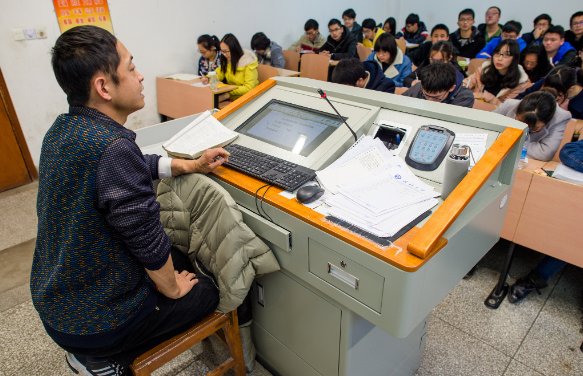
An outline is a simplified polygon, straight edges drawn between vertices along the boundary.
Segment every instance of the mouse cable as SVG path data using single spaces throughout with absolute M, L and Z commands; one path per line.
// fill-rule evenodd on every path
M 268 186 L 270 184 L 265 184 L 257 189 L 255 193 L 255 203 L 257 211 L 258 214 L 263 218 L 265 218 L 262 214 L 260 210 L 259 211 L 259 206 L 257 201 L 258 199 L 258 194 L 259 190 L 263 188 Z
M 260 205 L 261 209 L 265 215 L 271 222 L 275 224 L 275 223 L 267 213 L 266 212 L 264 208 L 263 210 L 263 204 L 265 195 L 270 188 L 274 186 L 273 185 L 269 185 L 269 186 L 265 191 L 262 196 L 260 201 Z

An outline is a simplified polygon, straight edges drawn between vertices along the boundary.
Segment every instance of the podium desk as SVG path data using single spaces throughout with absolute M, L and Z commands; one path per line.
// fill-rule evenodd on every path
M 332 114 L 332 110 L 315 90 L 320 87 L 359 136 L 374 133 L 374 123 L 389 120 L 410 126 L 413 134 L 422 125 L 430 124 L 447 127 L 455 133 L 487 133 L 487 152 L 445 201 L 440 199 L 432 214 L 388 247 L 384 247 L 328 222 L 323 215 L 281 195 L 281 190 L 273 186 L 265 195 L 262 206 L 273 222 L 259 216 L 254 194 L 264 182 L 225 167 L 218 167 L 211 177 L 227 190 L 238 204 L 245 223 L 273 250 L 282 270 L 257 278 L 250 293 L 253 306 L 253 336 L 260 362 L 275 375 L 316 375 L 335 376 L 360 375 L 413 375 L 421 363 L 430 312 L 499 239 L 522 146 L 524 124 L 502 116 L 464 108 L 302 78 L 278 78 L 267 81 L 214 115 L 229 129 L 237 129 L 250 119 L 262 116 L 258 112 L 274 99 Z M 355 141 L 343 124 L 332 133 L 309 156 L 293 155 L 282 149 L 242 133 L 234 142 L 318 170 L 324 168 L 345 152 Z M 193 116 L 164 123 L 163 131 L 159 125 L 139 130 L 137 141 L 145 153 L 157 151 L 155 143 L 163 142 L 192 121 Z M 444 163 L 432 172 L 412 170 L 420 179 L 441 191 Z M 399 155 L 404 157 L 413 136 L 404 139 L 405 145 Z M 341 278 L 332 270 L 340 270 Z

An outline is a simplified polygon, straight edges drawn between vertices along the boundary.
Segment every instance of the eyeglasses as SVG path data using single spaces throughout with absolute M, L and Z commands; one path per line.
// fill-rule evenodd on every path
M 488 12 L 487 11 L 486 16 L 492 16 L 499 15 L 499 12 Z
M 318 32 L 316 31 L 314 32 L 306 32 L 305 34 L 309 36 L 314 36 L 318 34 Z
M 518 39 L 518 35 L 515 33 L 501 33 L 502 40 L 507 39 L 511 39 L 515 40 Z
M 376 52 L 375 52 L 377 56 L 381 56 L 390 55 L 390 52 L 386 51 L 381 51 L 383 50 Z
M 230 54 L 230 50 L 221 50 L 221 53 L 224 54 Z
M 493 56 L 495 58 L 497 58 L 501 57 L 505 59 L 508 59 L 512 57 L 513 56 L 509 53 L 494 53 Z
M 469 23 L 474 21 L 474 19 L 459 19 L 459 22 L 462 23 Z
M 329 29 L 330 34 L 331 33 L 335 33 L 343 29 L 341 28 L 337 28 L 333 29 Z
M 202 50 L 202 51 L 199 49 L 197 49 L 197 52 L 202 54 L 206 54 L 206 53 L 210 51 L 208 50 Z
M 538 23 L 534 26 L 537 27 L 548 27 L 549 25 L 549 23 L 545 22 L 541 23 Z
M 575 23 L 575 22 L 570 25 L 574 28 L 578 26 L 583 26 L 583 21 L 582 21 Z
M 440 95 L 430 95 L 426 93 L 424 92 L 426 91 L 422 91 L 422 96 L 427 100 L 440 102 L 443 101 L 448 93 L 447 91 L 443 93 Z

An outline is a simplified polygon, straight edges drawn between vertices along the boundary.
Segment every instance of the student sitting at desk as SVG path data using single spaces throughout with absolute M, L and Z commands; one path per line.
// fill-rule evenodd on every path
M 357 58 L 351 58 L 340 61 L 333 71 L 332 78 L 332 82 L 335 83 L 363 88 L 394 94 L 395 90 L 395 85 L 393 81 L 385 76 L 380 67 L 374 62 L 368 61 L 362 62 Z
M 374 52 L 369 55 L 366 60 L 376 62 L 388 78 L 392 79 L 397 87 L 403 87 L 403 81 L 411 72 L 411 61 L 397 46 L 395 37 L 387 33 L 383 33 L 377 40 L 374 47 Z
M 571 29 L 565 32 L 565 41 L 569 43 L 578 51 L 583 50 L 583 11 L 578 11 L 571 16 L 569 24 Z
M 403 84 L 404 87 L 411 87 L 417 83 L 423 69 L 431 64 L 445 62 L 449 63 L 460 73 L 462 81 L 467 75 L 457 62 L 457 58 L 452 45 L 449 41 L 439 41 L 432 45 L 428 53 L 428 58 L 421 63 L 417 69 L 404 79 Z M 431 42 L 425 42 L 426 44 Z
M 502 29 L 502 33 L 500 37 L 494 38 L 476 55 L 476 58 L 481 59 L 487 59 L 493 56 L 493 52 L 500 43 L 505 40 L 514 40 L 518 43 L 519 47 L 519 53 L 526 47 L 526 43 L 523 39 L 519 37 L 522 26 L 519 22 L 515 21 L 508 21 Z
M 395 18 L 391 17 L 390 17 L 386 19 L 382 27 L 386 34 L 387 33 L 388 33 L 394 36 L 397 31 L 396 26 L 396 22 Z
M 544 47 L 539 44 L 534 44 L 521 51 L 520 64 L 522 66 L 529 78 L 530 82 L 534 83 L 546 77 L 553 67 L 550 64 L 545 51 Z
M 518 43 L 512 39 L 506 39 L 496 46 L 493 52 L 493 56 L 490 60 L 485 62 L 477 70 L 477 71 L 464 81 L 465 85 L 474 92 L 475 98 L 495 105 L 499 105 L 508 99 L 514 98 L 525 89 L 528 81 L 528 77 L 519 63 L 519 56 L 520 52 Z
M 188 272 L 189 258 L 173 248 L 160 220 L 160 205 L 152 188 L 153 180 L 190 173 L 209 173 L 228 159 L 223 149 L 208 150 L 197 160 L 182 160 L 142 154 L 135 142 L 136 134 L 124 126 L 130 114 L 144 107 L 143 77 L 136 69 L 130 52 L 113 34 L 99 27 L 84 25 L 67 30 L 58 38 L 52 51 L 52 65 L 57 81 L 68 97 L 69 113 L 59 115 L 45 136 L 40 156 L 38 199 L 38 231 L 32 268 L 30 288 L 33 302 L 48 335 L 66 351 L 66 361 L 75 374 L 122 376 L 136 357 L 189 328 L 214 311 L 219 302 L 219 292 L 209 277 Z
M 403 39 L 412 44 L 420 44 L 426 40 L 428 35 L 427 30 L 424 23 L 419 20 L 419 15 L 411 13 L 406 19 L 406 26 L 399 32 L 394 37 L 398 39 Z
M 553 66 L 562 65 L 571 65 L 577 56 L 577 52 L 569 42 L 565 42 L 564 35 L 565 35 L 564 30 L 561 26 L 551 26 L 546 32 L 542 43 L 547 53 L 547 58 L 552 62 Z
M 238 88 L 229 92 L 219 96 L 219 101 L 230 99 L 232 101 L 237 99 L 258 85 L 258 74 L 257 70 L 258 64 L 255 54 L 249 50 L 243 50 L 236 37 L 232 34 L 226 34 L 219 45 L 222 53 L 221 60 L 221 65 L 217 72 L 218 80 L 222 81 L 226 79 L 226 83 L 230 85 L 238 86 Z M 203 77 L 202 81 L 204 84 L 208 83 L 208 77 Z
M 521 38 L 526 42 L 527 46 L 528 46 L 534 43 L 538 44 L 542 43 L 544 36 L 546 32 L 552 25 L 552 21 L 551 17 L 547 14 L 541 14 L 535 18 L 533 23 L 534 27 L 533 31 L 529 33 L 524 33 Z
M 475 22 L 475 12 L 471 9 L 468 8 L 461 11 L 458 16 L 458 21 L 457 23 L 459 27 L 456 31 L 450 34 L 450 40 L 453 45 L 459 52 L 459 56 L 472 59 L 485 47 L 485 41 L 484 36 L 477 28 L 473 26 Z
M 355 21 L 356 15 L 355 11 L 351 8 L 344 11 L 342 15 L 342 19 L 351 36 L 360 44 L 363 40 L 363 31 L 361 26 Z
M 362 25 L 364 36 L 363 43 L 362 41 L 363 46 L 370 48 L 374 48 L 373 47 L 376 41 L 379 36 L 384 33 L 384 30 L 376 25 L 376 20 L 370 18 L 363 20 L 363 27 Z
M 560 146 L 567 123 L 571 120 L 571 113 L 560 108 L 556 102 L 557 93 L 555 89 L 546 88 L 541 91 L 527 95 L 523 100 L 509 99 L 496 109 L 493 112 L 518 120 L 527 124 L 529 128 L 529 138 L 527 146 L 527 157 L 536 159 L 542 161 L 550 161 L 556 153 Z
M 317 21 L 313 19 L 309 19 L 305 24 L 304 28 L 305 34 L 300 37 L 300 39 L 289 47 L 289 50 L 298 52 L 311 53 L 315 53 L 326 43 L 326 39 L 319 33 L 319 25 Z
M 520 100 L 529 94 L 540 90 L 544 87 L 552 88 L 557 91 L 557 103 L 561 108 L 570 112 L 573 118 L 578 119 L 583 119 L 583 70 L 576 70 L 565 65 L 560 65 L 552 70 L 545 78 L 540 80 L 528 89 L 515 98 Z
M 439 24 L 434 26 L 431 32 L 431 39 L 427 41 L 420 44 L 418 48 L 417 48 L 411 52 L 407 53 L 407 55 L 410 59 L 413 65 L 418 67 L 425 63 L 426 65 L 429 63 L 430 53 L 431 47 L 440 41 L 449 41 L 449 30 L 445 24 Z M 459 52 L 455 51 L 456 56 Z M 456 59 L 456 65 L 457 63 L 457 57 Z
M 284 56 L 282 52 L 282 47 L 276 43 L 267 38 L 265 34 L 261 32 L 255 34 L 252 38 L 251 43 L 251 48 L 255 51 L 259 64 L 269 65 L 278 68 L 285 68 L 285 60 Z
M 471 91 L 467 88 L 463 86 L 463 76 L 455 69 L 451 63 L 440 62 L 431 64 L 424 68 L 419 76 L 421 80 L 401 95 L 410 97 L 471 108 L 474 103 L 474 97 Z M 448 42 L 439 42 L 443 44 Z
M 356 40 L 352 37 L 345 26 L 337 19 L 333 19 L 329 21 L 328 27 L 330 33 L 326 43 L 315 53 L 328 56 L 333 60 L 340 60 L 357 56 Z
M 215 36 L 203 35 L 198 38 L 197 42 L 198 46 L 198 51 L 201 55 L 198 65 L 198 71 L 201 76 L 206 76 L 210 72 L 215 71 L 220 65 L 221 52 L 220 51 L 220 43 L 219 39 Z

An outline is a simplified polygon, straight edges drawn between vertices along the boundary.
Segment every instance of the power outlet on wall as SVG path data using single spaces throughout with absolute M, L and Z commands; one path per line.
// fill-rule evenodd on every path
M 25 37 L 23 29 L 12 29 L 12 34 L 15 41 L 18 41 L 25 40 Z
M 46 28 L 42 27 L 44 28 L 36 28 L 35 30 L 37 39 L 46 39 L 47 37 L 47 35 Z
M 22 30 L 24 31 L 25 39 L 28 40 L 32 40 L 37 39 L 36 32 L 34 28 L 31 28 L 27 29 Z

